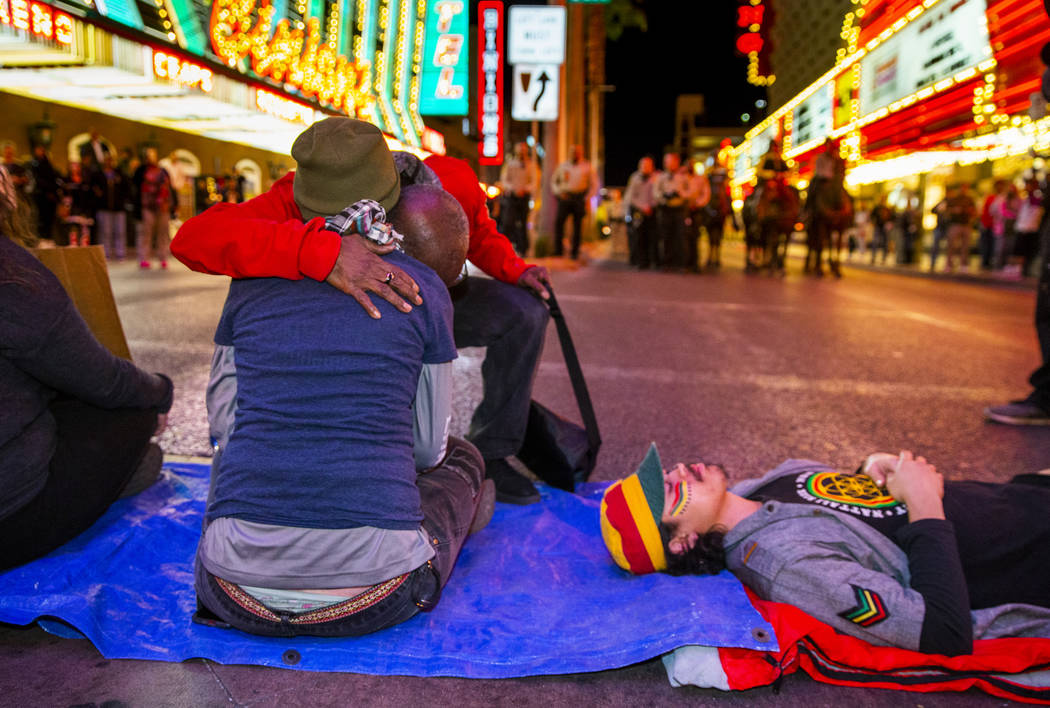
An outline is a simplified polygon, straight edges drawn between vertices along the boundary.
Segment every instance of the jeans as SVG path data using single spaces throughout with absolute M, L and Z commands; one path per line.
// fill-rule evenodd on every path
M 107 258 L 124 259 L 126 252 L 126 217 L 124 211 L 115 211 L 99 210 L 96 215 L 96 219 L 99 236 Z
M 946 235 L 947 229 L 946 225 L 940 224 L 935 227 L 933 233 L 930 254 L 930 263 L 929 268 L 931 272 L 935 270 L 937 260 L 940 254 L 942 243 Z
M 467 437 L 478 449 L 485 459 L 501 459 L 518 453 L 524 439 L 533 384 L 544 342 L 549 316 L 547 308 L 535 294 L 523 288 L 487 278 L 470 277 L 450 290 L 454 308 L 454 338 L 457 347 L 487 347 L 486 356 L 481 369 L 484 393 L 482 401 L 474 412 Z
M 500 230 L 510 241 L 519 255 L 525 255 L 529 246 L 527 227 L 527 222 L 529 211 L 530 195 L 520 196 L 505 194 L 502 201 L 500 215 Z
M 553 246 L 553 254 L 560 257 L 563 253 L 564 222 L 571 216 L 573 220 L 573 233 L 571 251 L 571 257 L 574 259 L 578 258 L 582 234 L 582 221 L 586 211 L 586 192 L 576 194 L 569 194 L 558 198 L 555 222 L 555 238 Z
M 46 484 L 30 502 L 0 521 L 0 569 L 16 566 L 42 556 L 71 540 L 91 526 L 119 496 L 147 451 L 150 438 L 156 426 L 157 416 L 154 411 L 145 409 L 101 409 L 76 399 L 59 399 L 51 404 L 50 411 L 56 422 L 56 446 L 50 462 Z
M 298 613 L 269 610 L 234 586 L 209 574 L 197 558 L 195 580 L 198 602 L 230 626 L 252 634 L 283 637 L 302 635 L 321 636 L 360 636 L 406 621 L 421 611 L 428 611 L 435 607 L 448 580 L 468 532 L 481 497 L 480 491 L 484 473 L 484 464 L 478 451 L 466 441 L 450 437 L 447 455 L 441 464 L 417 476 L 423 516 L 422 526 L 429 534 L 436 555 L 432 559 L 412 572 L 378 585 L 356 597 L 316 610 Z M 370 603 L 367 597 L 369 592 L 382 598 Z M 245 609 L 256 604 L 256 611 Z
M 1025 400 L 1050 413 L 1050 258 L 1045 258 L 1040 267 L 1040 272 L 1036 295 L 1035 324 L 1042 357 L 1042 365 L 1031 374 L 1029 382 L 1034 389 Z M 1040 234 L 1044 250 L 1050 246 L 1050 220 L 1043 224 Z

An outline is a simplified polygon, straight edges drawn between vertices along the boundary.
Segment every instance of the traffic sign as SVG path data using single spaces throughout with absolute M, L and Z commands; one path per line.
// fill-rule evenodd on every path
M 552 121 L 558 119 L 559 91 L 559 66 L 555 64 L 514 64 L 512 112 L 511 113 L 513 119 L 521 121 Z
M 508 13 L 508 60 L 510 64 L 564 64 L 566 23 L 565 6 L 530 6 L 516 5 L 510 7 Z

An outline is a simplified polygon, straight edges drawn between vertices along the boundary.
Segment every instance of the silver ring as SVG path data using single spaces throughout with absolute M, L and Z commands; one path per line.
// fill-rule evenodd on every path
M 394 277 L 395 277 L 393 272 L 388 272 L 383 282 L 388 285 L 393 281 Z

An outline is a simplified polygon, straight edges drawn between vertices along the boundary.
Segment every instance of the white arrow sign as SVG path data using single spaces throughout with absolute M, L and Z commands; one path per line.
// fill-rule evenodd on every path
M 513 119 L 521 121 L 553 121 L 558 118 L 559 66 L 555 64 L 514 64 L 512 109 L 511 114 Z

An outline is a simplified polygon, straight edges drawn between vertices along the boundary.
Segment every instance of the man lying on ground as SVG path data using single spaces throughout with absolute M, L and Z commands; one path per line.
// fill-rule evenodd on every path
M 860 473 L 844 474 L 815 462 L 791 459 L 758 479 L 745 480 L 728 490 L 726 473 L 719 465 L 681 464 L 663 471 L 654 446 L 636 473 L 608 487 L 601 504 L 602 537 L 617 564 L 633 573 L 712 574 L 727 568 L 763 599 L 792 604 L 840 631 L 876 644 L 947 655 L 971 653 L 973 639 L 1013 636 L 1050 636 L 1050 475 L 1019 475 L 1006 484 L 944 481 L 931 463 L 906 451 L 897 456 L 878 453 L 869 457 Z
M 451 408 L 452 310 L 446 286 L 458 277 L 467 251 L 467 220 L 456 200 L 438 187 L 416 186 L 403 189 L 389 221 L 403 236 L 404 250 L 383 257 L 426 289 L 427 301 L 404 316 L 373 319 L 329 284 L 313 280 L 251 279 L 233 281 L 217 332 L 216 378 L 209 390 L 210 420 L 220 443 L 197 561 L 196 587 L 200 604 L 223 622 L 244 631 L 273 636 L 337 636 L 366 634 L 403 621 L 436 605 L 467 533 L 488 522 L 495 490 L 483 482 L 483 459 L 470 443 L 447 436 Z M 370 157 L 356 171 L 373 173 L 365 185 L 374 185 L 395 172 L 388 152 L 360 149 L 381 144 L 382 136 L 351 121 L 312 129 L 320 145 L 329 141 Z M 360 233 L 374 232 L 385 215 L 378 203 L 365 201 L 340 216 L 363 220 Z M 387 315 L 394 307 L 380 302 Z

